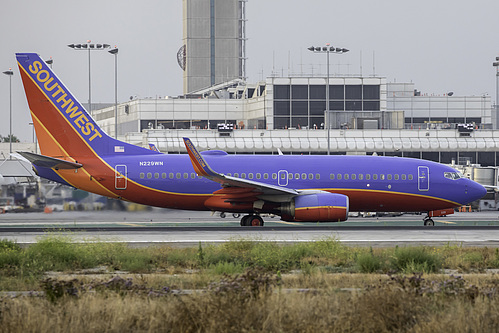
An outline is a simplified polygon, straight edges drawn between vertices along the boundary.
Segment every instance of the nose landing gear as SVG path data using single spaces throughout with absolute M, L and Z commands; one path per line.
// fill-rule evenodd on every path
M 243 226 L 263 226 L 264 224 L 264 222 L 262 218 L 258 215 L 245 215 L 241 220 L 240 225 Z
M 434 221 L 428 216 L 427 215 L 424 219 L 424 226 L 434 226 Z
M 454 210 L 453 208 L 449 208 L 447 209 L 436 210 L 430 211 L 428 212 L 426 217 L 424 219 L 424 226 L 434 226 L 434 221 L 430 218 L 433 217 L 441 217 L 446 216 L 452 214 L 454 214 Z

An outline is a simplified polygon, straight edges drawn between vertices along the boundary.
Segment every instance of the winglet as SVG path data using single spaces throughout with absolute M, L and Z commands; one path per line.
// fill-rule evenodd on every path
M 157 152 L 160 152 L 158 148 L 153 144 L 149 143 L 149 146 L 150 150 Z
M 183 139 L 192 164 L 196 173 L 199 175 L 197 176 L 211 177 L 218 176 L 209 166 L 195 147 L 190 139 L 184 137 Z

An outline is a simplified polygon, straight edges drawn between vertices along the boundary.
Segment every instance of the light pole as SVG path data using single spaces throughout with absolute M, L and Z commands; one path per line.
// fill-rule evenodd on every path
M 326 89 L 326 102 L 325 119 L 327 131 L 327 155 L 330 155 L 330 114 L 329 97 L 330 93 L 329 88 L 329 53 L 335 53 L 340 54 L 348 52 L 349 50 L 345 48 L 336 48 L 331 46 L 328 42 L 325 46 L 321 47 L 317 47 L 313 46 L 309 47 L 308 50 L 315 53 L 327 53 L 327 66 Z
M 90 114 L 92 114 L 91 92 L 91 59 L 90 55 L 92 50 L 103 50 L 110 47 L 110 45 L 108 44 L 95 44 L 91 43 L 91 40 L 88 40 L 87 43 L 77 44 L 70 44 L 67 46 L 75 50 L 88 50 L 88 57 L 89 79 L 89 88 L 88 105 Z
M 117 92 L 117 77 L 118 73 L 117 66 L 117 61 L 118 49 L 115 45 L 115 48 L 107 51 L 109 52 L 109 53 L 114 55 L 115 61 L 115 127 L 115 139 L 117 139 L 117 135 L 118 131 L 117 129 L 118 117 L 118 111 Z
M 5 71 L 2 73 L 9 76 L 9 92 L 10 96 L 9 101 L 9 150 L 10 154 L 9 155 L 9 159 L 11 159 L 12 149 L 12 136 L 13 138 L 12 131 L 12 91 L 11 80 L 13 75 L 13 71 L 10 67 L 8 71 Z
M 496 98 L 495 107 L 496 115 L 499 109 L 499 57 L 496 57 L 496 62 L 493 62 L 493 65 L 496 69 Z

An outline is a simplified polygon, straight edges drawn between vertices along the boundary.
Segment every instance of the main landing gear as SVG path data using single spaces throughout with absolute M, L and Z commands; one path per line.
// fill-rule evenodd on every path
M 240 224 L 242 226 L 263 226 L 264 224 L 264 222 L 262 218 L 258 215 L 246 215 L 242 217 Z

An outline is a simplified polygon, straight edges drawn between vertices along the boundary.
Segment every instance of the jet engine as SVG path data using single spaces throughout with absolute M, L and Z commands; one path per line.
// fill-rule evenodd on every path
M 282 219 L 286 221 L 305 222 L 335 222 L 346 221 L 348 217 L 349 207 L 349 199 L 346 195 L 323 192 L 325 193 L 318 193 L 295 196 L 291 202 L 284 203 L 281 207 Z

